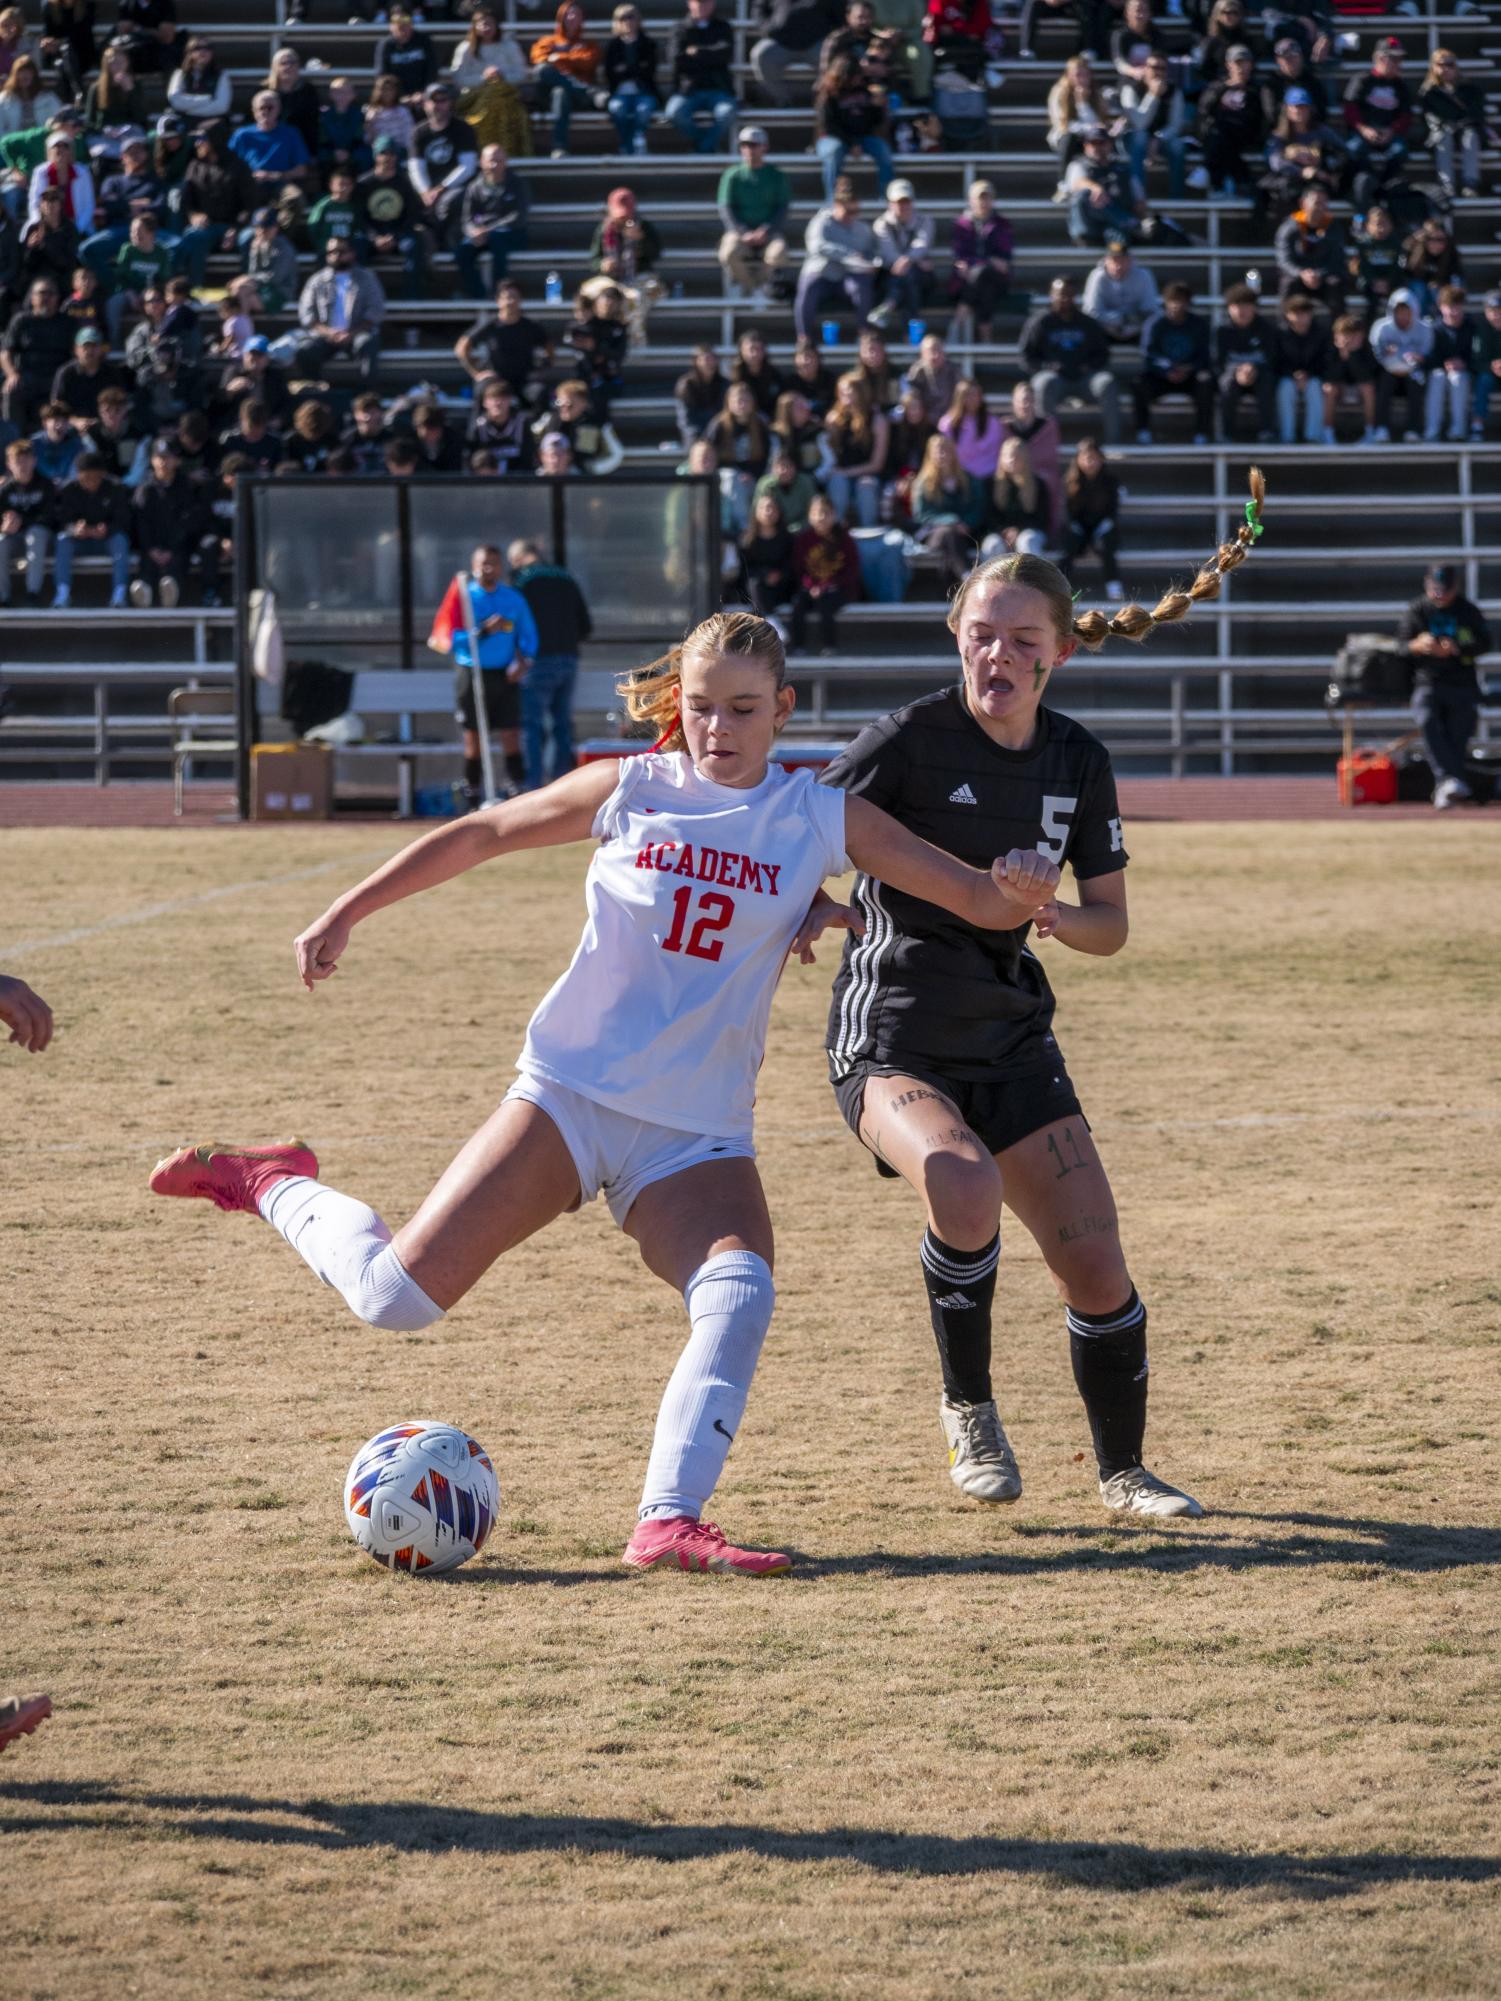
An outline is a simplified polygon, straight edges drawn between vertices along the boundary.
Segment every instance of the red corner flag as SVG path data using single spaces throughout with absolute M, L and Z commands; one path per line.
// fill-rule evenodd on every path
M 451 582 L 438 608 L 427 643 L 430 649 L 445 654 L 451 653 L 455 634 L 464 628 L 464 610 L 459 594 L 460 586 L 456 576 Z

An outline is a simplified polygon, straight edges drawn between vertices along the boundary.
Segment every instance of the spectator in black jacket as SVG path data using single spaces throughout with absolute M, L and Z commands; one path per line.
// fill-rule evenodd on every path
M 1301 412 L 1306 442 L 1323 442 L 1323 408 L 1322 387 L 1327 369 L 1329 346 L 1326 322 L 1316 319 L 1313 301 L 1295 292 L 1282 301 L 1282 317 L 1274 336 L 1273 355 L 1277 377 L 1276 392 L 1280 443 L 1296 443 Z
M 242 158 L 220 146 L 221 127 L 211 124 L 198 127 L 193 138 L 192 156 L 180 183 L 180 220 L 183 224 L 175 255 L 197 290 L 206 284 L 208 259 L 214 252 L 234 250 L 241 229 L 248 224 L 250 213 L 257 204 L 254 182 Z
M 1338 192 L 1348 168 L 1348 156 L 1342 139 L 1326 124 L 1317 121 L 1309 91 L 1300 86 L 1292 86 L 1286 94 L 1267 144 L 1267 170 L 1259 185 L 1272 215 L 1278 222 L 1298 206 L 1305 194 L 1317 188 L 1330 198 Z
M 466 441 L 471 451 L 481 450 L 490 453 L 494 473 L 503 474 L 530 472 L 533 461 L 532 440 L 527 421 L 527 414 L 515 397 L 509 385 L 499 377 L 487 377 L 476 385 L 473 406 Z
M 1148 322 L 1142 337 L 1143 367 L 1132 384 L 1138 444 L 1152 444 L 1151 413 L 1154 403 L 1163 395 L 1184 394 L 1192 401 L 1194 412 L 1196 445 L 1207 443 L 1211 432 L 1214 385 L 1209 321 L 1191 311 L 1192 291 L 1187 284 L 1177 280 L 1164 288 L 1162 310 Z
M 0 376 L 5 384 L 0 397 L 0 413 L 25 434 L 36 427 L 41 405 L 50 398 L 51 386 L 60 368 L 72 357 L 73 321 L 59 309 L 60 291 L 55 279 L 39 276 L 29 287 L 26 306 L 13 316 L 0 343 Z
M 437 58 L 427 34 L 415 29 L 412 14 L 406 8 L 395 8 L 389 15 L 389 31 L 377 45 L 374 67 L 375 76 L 391 75 L 397 78 L 402 98 L 415 108 L 421 104 L 425 91 L 438 75 Z
M 521 688 L 522 744 L 526 770 L 525 789 L 534 790 L 574 769 L 572 707 L 581 645 L 592 635 L 592 621 L 588 606 L 575 579 L 565 568 L 545 562 L 538 543 L 522 539 L 511 544 L 506 554 L 512 585 L 525 598 L 538 632 L 537 650 Z M 551 733 L 551 755 L 545 757 L 545 737 Z
M 1098 404 L 1106 442 L 1118 442 L 1120 422 L 1119 386 L 1111 370 L 1108 338 L 1100 324 L 1078 310 L 1073 281 L 1060 275 L 1051 282 L 1048 306 L 1033 313 L 1022 328 L 1019 345 L 1021 364 L 1030 377 L 1038 408 L 1045 417 L 1055 417 L 1064 402 Z
M 1325 359 L 1323 388 L 1324 418 L 1323 442 L 1330 446 L 1337 441 L 1335 418 L 1341 401 L 1353 390 L 1357 394 L 1364 418 L 1363 443 L 1376 443 L 1377 365 L 1370 346 L 1365 322 L 1351 313 L 1336 317 L 1331 330 L 1331 348 Z
M 1262 83 L 1261 93 L 1269 127 L 1277 122 L 1291 88 L 1301 88 L 1309 98 L 1316 124 L 1322 124 L 1328 117 L 1329 105 L 1328 93 L 1316 70 L 1311 67 L 1303 42 L 1284 25 L 1279 27 L 1274 49 L 1275 64 Z
M 454 93 L 451 85 L 441 79 L 429 85 L 424 98 L 426 116 L 413 133 L 407 171 L 421 205 L 426 226 L 442 247 L 454 231 L 466 184 L 477 169 L 477 151 L 472 127 L 454 115 Z
M 97 452 L 85 450 L 76 462 L 73 478 L 57 492 L 54 508 L 57 531 L 54 609 L 67 609 L 70 604 L 75 553 L 100 548 L 108 551 L 112 566 L 111 610 L 126 607 L 131 555 L 129 499 L 119 481 L 108 476 L 105 458 Z
M 13 439 L 6 447 L 6 477 L 0 484 L 0 606 L 10 606 L 13 572 L 17 560 L 24 556 L 29 603 L 41 605 L 46 560 L 54 527 L 54 486 L 37 469 L 36 454 L 29 437 Z
M 655 44 L 643 33 L 638 9 L 628 1 L 615 7 L 612 17 L 612 34 L 604 49 L 603 66 L 608 95 L 607 110 L 616 131 L 621 155 L 641 155 L 647 152 L 647 133 L 660 104 L 656 73 L 658 57 Z
M 1476 666 L 1478 657 L 1490 651 L 1493 643 L 1485 618 L 1477 606 L 1460 592 L 1460 575 L 1456 565 L 1439 563 L 1425 571 L 1423 594 L 1409 603 L 1400 619 L 1397 638 L 1408 647 L 1414 671 L 1413 711 L 1436 782 L 1432 804 L 1441 809 L 1474 802 L 1467 766 L 1469 741 L 1476 724 L 1479 694 Z
M 1099 555 L 1107 597 L 1116 602 L 1125 596 L 1118 572 L 1120 489 L 1115 475 L 1107 468 L 1098 441 L 1090 435 L 1081 439 L 1064 478 L 1065 526 L 1063 551 L 1058 566 L 1070 580 L 1075 562 L 1093 546 Z
M 1438 177 L 1451 201 L 1458 193 L 1469 199 L 1481 192 L 1480 158 L 1488 127 L 1483 90 L 1475 83 L 1461 80 L 1458 60 L 1453 51 L 1439 47 L 1430 57 L 1428 72 L 1418 94 L 1417 106 L 1425 121 L 1427 144 L 1433 156 Z
M 506 276 L 510 255 L 527 248 L 530 190 L 525 179 L 511 167 L 505 148 L 492 143 L 481 149 L 478 173 L 465 185 L 454 255 L 461 281 L 470 298 L 487 298 Z M 489 256 L 492 274 L 488 288 L 483 281 L 482 266 L 484 257 Z
M 552 357 L 553 342 L 543 325 L 524 314 L 522 289 L 512 278 L 497 286 L 495 315 L 485 315 L 455 343 L 455 355 L 472 380 L 495 374 L 507 382 L 520 403 L 541 399 L 541 370 Z
M 765 14 L 765 34 L 751 47 L 750 58 L 755 74 L 773 104 L 784 107 L 793 100 L 785 77 L 791 67 L 817 67 L 819 51 L 826 37 L 839 27 L 845 12 L 840 0 L 772 0 Z
M 131 387 L 130 371 L 108 359 L 107 342 L 95 327 L 84 325 L 75 334 L 73 358 L 59 369 L 52 384 L 51 399 L 67 403 L 75 426 L 81 431 L 87 430 L 97 416 L 99 395 L 110 386 Z
M 410 299 L 423 296 L 428 243 L 424 210 L 407 175 L 397 140 L 385 134 L 374 142 L 371 170 L 356 182 L 353 198 L 356 252 L 361 262 L 368 263 L 378 256 L 402 257 L 405 295 Z
M 151 449 L 149 475 L 136 490 L 134 500 L 137 540 L 140 553 L 140 575 L 130 588 L 131 603 L 145 609 L 155 602 L 168 609 L 177 606 L 202 529 L 201 497 L 180 474 L 180 451 L 174 438 L 157 438 Z
M 672 93 L 666 106 L 666 116 L 690 142 L 697 153 L 723 151 L 728 130 L 737 109 L 733 83 L 733 34 L 728 24 L 715 18 L 715 0 L 687 0 L 687 17 L 674 28 L 670 48 Z M 708 123 L 698 124 L 701 113 Z
M 1254 80 L 1254 60 L 1250 48 L 1240 43 L 1227 50 L 1225 79 L 1209 85 L 1199 100 L 1198 131 L 1212 190 L 1231 200 L 1248 191 L 1257 174 L 1248 163 L 1248 156 L 1259 155 L 1267 137 L 1266 113 Z
M 242 357 L 225 365 L 213 402 L 214 413 L 224 422 L 246 397 L 255 397 L 266 406 L 273 429 L 283 430 L 291 423 L 293 400 L 284 368 L 271 359 L 267 336 L 258 333 L 246 340 Z
M 1225 295 L 1226 321 L 1216 329 L 1214 368 L 1219 391 L 1221 437 L 1226 444 L 1234 441 L 1235 421 L 1242 398 L 1251 397 L 1255 404 L 1258 443 L 1275 439 L 1275 374 L 1272 331 L 1259 316 L 1257 295 L 1245 284 L 1233 285 Z
M 1348 132 L 1347 143 L 1355 172 L 1353 195 L 1357 208 L 1366 209 L 1397 174 L 1409 152 L 1413 111 L 1412 94 L 1402 74 L 1403 49 L 1396 37 L 1388 37 L 1377 43 L 1370 70 L 1347 85 L 1342 108 Z
M 28 288 L 40 277 L 53 279 L 61 295 L 67 291 L 73 271 L 80 261 L 81 250 L 78 226 L 65 214 L 61 189 L 47 188 L 40 194 L 37 217 L 26 222 L 21 229 L 18 277 L 21 284 Z
M 1320 187 L 1309 187 L 1300 205 L 1279 227 L 1273 240 L 1279 275 L 1279 293 L 1284 298 L 1294 292 L 1311 299 L 1333 314 L 1342 310 L 1348 271 L 1347 248 L 1342 228 L 1333 218 L 1328 197 Z
M 417 470 L 426 474 L 458 474 L 464 470 L 464 448 L 462 442 L 447 424 L 441 408 L 430 402 L 417 404 L 412 413 L 413 436 L 420 455 Z

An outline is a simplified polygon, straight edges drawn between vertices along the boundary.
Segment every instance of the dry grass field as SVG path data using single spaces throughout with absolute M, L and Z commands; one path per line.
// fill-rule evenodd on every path
M 401 838 L 382 828 L 3 835 L 0 959 L 54 1002 L 59 1038 L 41 1060 L 0 1051 L 7 1432 L 0 1684 L 50 1687 L 56 1719 L 0 1759 L 0 1996 L 101 1997 L 725 1997 L 727 2001 L 1471 1996 L 1501 1994 L 1501 1534 L 1497 1507 L 1501 897 L 1495 828 L 1478 823 L 1338 824 L 1133 828 L 1133 945 L 1113 963 L 1052 950 L 1064 1047 L 1117 1185 L 1134 1272 L 1153 1313 L 1152 1461 L 1212 1504 L 1203 1523 L 1124 1528 L 1099 1510 L 1057 1306 L 1030 1239 L 1005 1239 L 997 1383 L 1028 1488 L 1013 1512 L 966 1510 L 946 1479 L 910 1194 L 878 1180 L 836 1117 L 820 1054 L 828 965 L 786 977 L 763 1081 L 761 1155 L 779 1228 L 779 1314 L 715 1511 L 732 1534 L 799 1552 L 785 1581 L 635 1577 L 620 1569 L 658 1394 L 681 1338 L 681 1313 L 597 1207 L 525 1246 L 430 1336 L 382 1336 L 358 1325 L 263 1225 L 146 1196 L 149 1164 L 179 1139 L 305 1132 L 330 1178 L 399 1219 L 506 1085 L 526 1015 L 577 935 L 582 851 L 521 859 L 378 918 L 316 998 L 295 985 L 287 942 L 335 887 Z M 366 1435 L 408 1414 L 453 1418 L 485 1441 L 503 1482 L 500 1528 L 477 1564 L 442 1582 L 388 1575 L 354 1550 L 339 1509 L 343 1470 Z

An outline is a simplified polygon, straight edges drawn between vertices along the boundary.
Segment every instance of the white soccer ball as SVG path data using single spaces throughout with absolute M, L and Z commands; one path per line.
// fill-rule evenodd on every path
M 459 1427 L 431 1420 L 411 1420 L 387 1428 L 370 1439 L 354 1457 L 344 1484 L 344 1508 L 350 1530 L 359 1546 L 384 1566 L 411 1573 L 446 1572 L 464 1563 L 483 1546 L 498 1512 L 499 1488 L 492 1462 L 478 1442 Z

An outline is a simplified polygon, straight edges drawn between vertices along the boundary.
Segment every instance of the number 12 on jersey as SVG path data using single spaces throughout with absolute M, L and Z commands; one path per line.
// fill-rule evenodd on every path
M 686 884 L 676 890 L 673 898 L 674 912 L 672 926 L 662 942 L 662 949 L 673 952 L 685 951 L 690 956 L 712 961 L 720 960 L 724 939 L 711 935 L 725 930 L 733 918 L 735 905 L 730 897 L 711 891 L 702 892 L 698 900 L 701 913 L 684 943 L 684 935 L 694 895 L 693 887 Z

